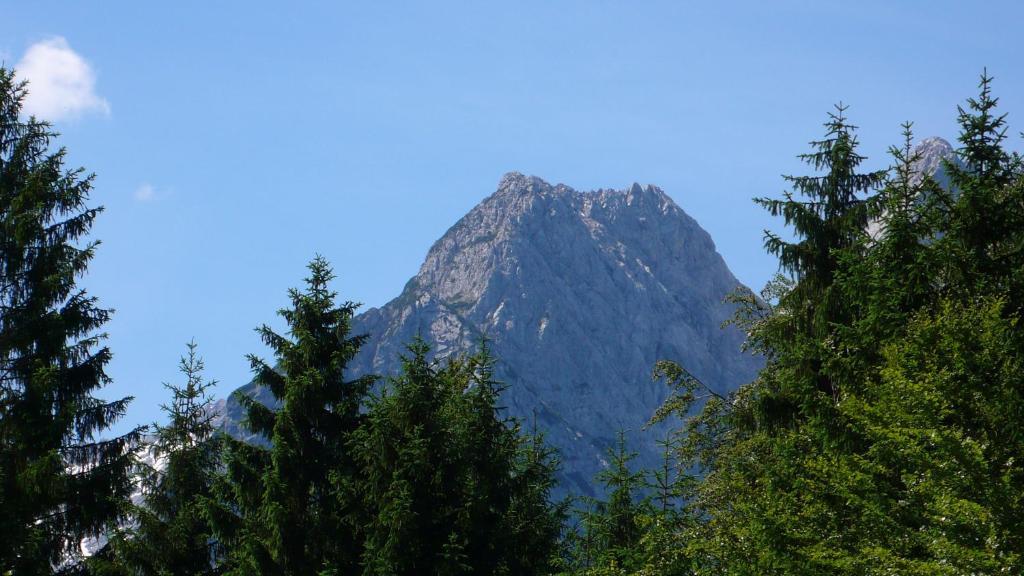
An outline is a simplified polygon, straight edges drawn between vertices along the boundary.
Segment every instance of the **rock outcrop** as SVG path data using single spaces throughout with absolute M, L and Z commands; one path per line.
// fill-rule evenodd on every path
M 753 379 L 762 361 L 740 351 L 744 336 L 738 329 L 720 327 L 733 311 L 722 299 L 739 286 L 708 234 L 658 187 L 633 184 L 629 189 L 583 192 L 512 172 L 502 178 L 497 191 L 463 217 L 429 251 L 420 270 L 398 297 L 380 308 L 370 308 L 356 318 L 355 329 L 371 337 L 352 365 L 353 373 L 393 374 L 407 343 L 418 335 L 430 343 L 436 356 L 472 351 L 485 336 L 499 360 L 496 375 L 509 386 L 501 399 L 510 414 L 539 427 L 561 454 L 563 489 L 579 494 L 594 494 L 593 476 L 606 464 L 605 452 L 622 428 L 639 454 L 637 465 L 655 466 L 661 457 L 657 442 L 665 430 L 641 430 L 669 392 L 663 383 L 652 381 L 651 370 L 658 359 L 681 361 L 697 378 L 724 392 Z M 228 402 L 227 426 L 237 429 L 238 405 Z M 250 386 L 244 391 L 266 400 L 265 392 Z

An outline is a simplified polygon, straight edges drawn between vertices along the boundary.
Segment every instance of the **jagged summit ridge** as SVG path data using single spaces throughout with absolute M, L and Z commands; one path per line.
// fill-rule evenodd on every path
M 503 175 L 496 190 L 452 227 L 430 249 L 420 269 L 398 298 L 379 308 L 369 309 L 357 318 L 355 327 L 371 336 L 355 363 L 357 371 L 392 374 L 406 343 L 419 334 L 430 342 L 438 355 L 469 351 L 485 336 L 500 360 L 497 373 L 509 386 L 503 399 L 511 414 L 538 423 L 562 454 L 567 486 L 577 492 L 590 492 L 592 476 L 604 465 L 604 451 L 620 427 L 628 430 L 640 452 L 640 465 L 657 463 L 656 434 L 639 431 L 663 400 L 667 390 L 649 377 L 655 361 L 665 358 L 680 360 L 699 377 L 725 391 L 753 378 L 761 361 L 739 353 L 743 335 L 734 329 L 720 330 L 720 324 L 732 314 L 722 298 L 740 285 L 717 252 L 709 235 L 658 187 L 635 184 L 621 190 L 603 189 L 581 192 L 562 184 L 552 185 L 539 178 L 514 172 Z
M 960 161 L 954 149 L 950 143 L 941 137 L 931 137 L 923 139 L 915 148 L 913 152 L 917 157 L 914 167 L 915 173 L 919 175 L 930 175 L 941 187 L 950 189 L 950 181 L 946 170 L 945 163 L 950 162 L 960 166 Z
M 656 360 L 678 360 L 703 381 L 725 392 L 753 379 L 762 361 L 740 351 L 744 335 L 734 328 L 720 328 L 734 311 L 723 299 L 740 285 L 717 252 L 710 236 L 663 191 L 651 185 L 581 192 L 562 184 L 552 185 L 537 177 L 511 172 L 501 177 L 497 189 L 452 226 L 429 250 L 419 271 L 396 298 L 381 307 L 368 309 L 353 320 L 354 330 L 370 336 L 350 366 L 350 376 L 368 373 L 395 375 L 407 344 L 418 336 L 427 340 L 436 356 L 472 351 L 485 336 L 499 361 L 495 374 L 508 386 L 501 399 L 510 415 L 540 427 L 563 461 L 562 490 L 582 494 L 594 493 L 593 476 L 606 465 L 605 453 L 620 429 L 625 430 L 641 466 L 655 467 L 662 458 L 657 444 L 665 429 L 641 430 L 669 392 L 663 384 L 650 379 Z M 226 406 L 225 429 L 241 437 L 242 410 L 231 399 Z M 250 384 L 242 391 L 268 404 L 272 401 L 267 391 Z
M 606 465 L 605 452 L 622 428 L 639 454 L 638 466 L 654 467 L 661 461 L 657 440 L 664 436 L 664 429 L 641 431 L 669 391 L 650 377 L 656 360 L 677 359 L 699 378 L 724 392 L 752 380 L 762 361 L 739 351 L 744 337 L 736 328 L 720 329 L 733 311 L 722 299 L 740 285 L 717 252 L 710 236 L 663 191 L 651 185 L 581 192 L 562 184 L 552 185 L 537 177 L 511 172 L 501 177 L 497 189 L 458 221 L 429 250 L 422 265 L 397 298 L 378 308 L 370 308 L 355 318 L 353 329 L 370 337 L 350 366 L 352 376 L 368 373 L 395 375 L 407 344 L 418 336 L 427 340 L 436 356 L 472 351 L 485 336 L 499 361 L 495 374 L 509 386 L 501 399 L 509 414 L 540 428 L 562 457 L 562 490 L 582 494 L 594 493 L 593 476 Z M 224 427 L 243 438 L 241 407 L 229 399 Z M 250 384 L 242 391 L 268 404 L 272 401 L 267 391 Z

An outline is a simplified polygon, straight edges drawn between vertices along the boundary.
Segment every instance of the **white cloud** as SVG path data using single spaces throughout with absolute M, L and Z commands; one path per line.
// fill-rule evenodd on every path
M 109 103 L 95 92 L 95 75 L 88 62 L 72 50 L 64 38 L 56 37 L 31 45 L 15 67 L 17 77 L 29 81 L 27 97 L 24 102 L 23 112 L 47 120 L 56 121 L 72 119 L 91 112 L 109 114 L 110 110 Z
M 134 196 L 137 201 L 144 202 L 150 201 L 155 197 L 156 193 L 155 187 L 148 183 L 143 183 L 134 191 Z

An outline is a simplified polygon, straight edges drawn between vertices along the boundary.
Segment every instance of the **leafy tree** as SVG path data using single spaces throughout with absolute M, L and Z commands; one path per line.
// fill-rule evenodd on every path
M 101 208 L 87 207 L 93 177 L 65 168 L 65 151 L 50 149 L 56 135 L 47 123 L 20 117 L 26 88 L 15 80 L 12 71 L 0 67 L 0 358 L 0 511 L 0 573 L 49 574 L 53 567 L 75 561 L 82 538 L 100 533 L 109 522 L 118 518 L 131 491 L 131 450 L 141 433 L 140 428 L 110 439 L 100 436 L 124 414 L 130 397 L 108 403 L 93 395 L 110 380 L 104 370 L 112 355 L 100 331 L 112 313 L 76 285 L 94 255 L 98 242 L 85 240 Z
M 171 403 L 161 406 L 168 417 L 167 425 L 154 424 L 156 432 L 148 451 L 158 465 L 154 467 L 143 464 L 140 479 L 144 497 L 142 504 L 132 507 L 131 524 L 112 539 L 113 559 L 102 558 L 93 563 L 94 572 L 140 575 L 193 575 L 216 574 L 215 560 L 218 554 L 205 514 L 205 502 L 210 498 L 219 460 L 220 437 L 216 433 L 212 420 L 214 414 L 209 390 L 216 382 L 202 380 L 203 360 L 196 354 L 197 345 L 192 342 L 187 345 L 187 354 L 180 359 L 179 368 L 185 379 L 184 384 L 163 384 L 172 393 Z
M 1024 359 L 1017 318 L 1005 318 L 1003 301 L 986 298 L 969 307 L 947 301 L 908 320 L 905 334 L 883 345 L 880 371 L 863 393 L 844 401 L 843 412 L 866 438 L 866 448 L 858 456 L 857 469 L 861 478 L 865 515 L 846 531 L 859 533 L 860 558 L 851 555 L 850 565 L 864 572 L 880 566 L 906 574 L 1018 573 L 1024 568 L 1019 527 L 1024 509 L 1024 470 L 1015 458 L 1023 448 L 1019 415 L 1024 403 L 1022 371 Z
M 281 407 L 275 411 L 243 395 L 238 398 L 248 410 L 247 428 L 271 440 L 269 449 L 228 440 L 226 473 L 217 490 L 219 503 L 210 507 L 218 538 L 227 550 L 226 567 L 230 574 L 310 575 L 320 572 L 354 573 L 361 551 L 360 537 L 353 520 L 358 510 L 358 494 L 355 488 L 357 465 L 347 443 L 364 418 L 359 410 L 375 377 L 365 376 L 346 381 L 345 369 L 366 338 L 349 334 L 356 304 L 335 305 L 336 294 L 327 287 L 333 276 L 329 264 L 319 256 L 310 263 L 305 291 L 290 290 L 291 307 L 278 312 L 289 326 L 289 339 L 264 326 L 257 331 L 275 355 L 276 369 L 255 355 L 249 358 L 257 383 L 268 388 Z

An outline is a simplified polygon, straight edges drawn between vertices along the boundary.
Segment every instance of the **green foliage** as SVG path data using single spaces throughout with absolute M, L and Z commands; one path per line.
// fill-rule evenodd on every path
M 55 134 L 46 123 L 20 117 L 26 86 L 15 81 L 11 70 L 0 69 L 0 331 L 0 574 L 49 574 L 54 566 L 76 561 L 80 540 L 100 533 L 109 522 L 119 517 L 131 488 L 131 449 L 141 434 L 139 429 L 109 440 L 97 437 L 122 416 L 131 398 L 106 402 L 92 395 L 110 380 L 104 371 L 111 355 L 101 330 L 111 313 L 75 284 L 87 269 L 98 243 L 85 240 L 100 209 L 86 206 L 93 178 L 65 168 L 65 150 L 50 150 Z
M 288 325 L 290 339 L 265 326 L 256 330 L 275 355 L 276 369 L 255 355 L 249 358 L 257 383 L 268 388 L 281 405 L 277 412 L 245 396 L 238 397 L 248 410 L 247 428 L 271 441 L 269 450 L 228 440 L 225 475 L 216 488 L 217 498 L 208 509 L 219 540 L 228 553 L 224 564 L 230 574 L 255 574 L 307 575 L 329 570 L 352 574 L 358 564 L 361 547 L 357 526 L 352 523 L 354 511 L 358 510 L 357 464 L 347 444 L 364 418 L 359 409 L 375 377 L 367 376 L 345 381 L 344 370 L 366 338 L 350 335 L 350 323 L 357 305 L 350 303 L 335 307 L 336 294 L 327 287 L 333 276 L 327 261 L 319 257 L 310 262 L 305 291 L 290 290 L 291 307 L 278 312 Z
M 866 159 L 857 152 L 856 127 L 848 123 L 843 105 L 836 105 L 836 113 L 829 113 L 824 139 L 812 142 L 812 152 L 800 155 L 801 159 L 815 170 L 817 174 L 783 177 L 794 189 L 785 193 L 783 199 L 758 198 L 754 201 L 763 206 L 774 216 L 783 216 L 786 224 L 792 226 L 798 241 L 790 243 L 770 231 L 765 231 L 765 248 L 779 258 L 780 267 L 800 281 L 782 297 L 790 301 L 790 311 L 802 331 L 821 337 L 828 333 L 829 324 L 842 313 L 842 302 L 833 289 L 834 276 L 839 266 L 838 260 L 845 251 L 858 249 L 868 223 L 869 210 L 864 195 L 874 190 L 884 181 L 886 171 L 858 172 L 859 165 Z
M 624 433 L 620 431 L 617 444 L 608 450 L 608 467 L 597 475 L 607 494 L 606 499 L 586 498 L 587 507 L 580 511 L 580 530 L 570 533 L 571 555 L 571 573 L 589 576 L 620 575 L 671 576 L 692 574 L 693 562 L 688 542 L 695 537 L 699 524 L 691 515 L 685 499 L 692 494 L 695 477 L 678 473 L 671 441 L 664 442 L 665 456 L 661 468 L 650 472 L 633 470 L 630 463 L 637 455 L 627 449 Z
M 160 470 L 141 463 L 139 479 L 144 496 L 141 504 L 132 507 L 128 526 L 112 534 L 109 558 L 99 558 L 91 563 L 91 572 L 101 574 L 155 575 L 201 575 L 216 574 L 215 559 L 218 555 L 205 513 L 205 503 L 211 497 L 222 439 L 215 434 L 211 397 L 207 393 L 216 382 L 202 380 L 203 360 L 197 355 L 195 342 L 187 344 L 187 355 L 180 359 L 179 368 L 185 379 L 184 384 L 163 384 L 172 393 L 171 403 L 161 406 L 168 417 L 167 424 L 154 424 L 156 432 L 149 450 L 153 458 L 163 466 Z
M 107 403 L 92 396 L 107 380 L 102 328 L 111 314 L 76 286 L 98 244 L 85 240 L 100 209 L 86 206 L 92 177 L 64 168 L 64 150 L 49 150 L 54 134 L 47 124 L 19 116 L 26 88 L 0 67 L 0 558 L 0 574 L 200 574 L 334 575 L 499 574 L 659 575 L 874 574 L 1024 574 L 1024 330 L 1024 161 L 1003 149 L 1007 127 L 985 73 L 977 96 L 958 109 L 959 161 L 945 163 L 952 189 L 917 171 L 910 123 L 904 125 L 902 145 L 891 147 L 891 169 L 863 173 L 855 130 L 839 105 L 804 159 L 813 174 L 784 177 L 793 189 L 780 198 L 755 200 L 791 227 L 792 240 L 766 231 L 765 248 L 779 259 L 781 272 L 758 296 L 746 289 L 729 297 L 748 349 L 768 362 L 755 381 L 724 396 L 672 361 L 659 362 L 654 372 L 672 391 L 651 421 L 680 423 L 665 441 L 665 461 L 657 471 L 636 471 L 623 433 L 608 453 L 609 467 L 597 476 L 607 497 L 587 500 L 576 530 L 565 531 L 567 503 L 551 501 L 559 461 L 536 428 L 529 435 L 498 406 L 502 391 L 486 344 L 475 354 L 432 362 L 428 346 L 419 338 L 410 345 L 400 373 L 373 395 L 374 376 L 346 380 L 346 368 L 366 340 L 350 333 L 356 304 L 335 302 L 330 265 L 317 256 L 304 290 L 290 290 L 291 306 L 279 312 L 289 330 L 283 336 L 265 325 L 257 331 L 274 356 L 272 363 L 249 356 L 255 383 L 271 391 L 277 411 L 241 395 L 248 430 L 266 440 L 265 448 L 220 437 L 213 428 L 209 388 L 193 343 L 180 364 L 185 384 L 169 385 L 168 424 L 157 426 L 150 450 L 164 464 L 159 470 L 135 466 L 145 501 L 128 503 L 140 429 L 114 439 L 96 439 L 125 412 L 128 399 Z M 77 556 L 80 540 L 109 530 L 110 544 L 84 565 Z
M 961 127 L 959 139 L 962 146 L 957 152 L 963 167 L 950 163 L 946 166 L 953 186 L 959 194 L 946 211 L 942 238 L 943 270 L 948 282 L 947 291 L 959 291 L 959 297 L 969 297 L 973 290 L 1007 292 L 1014 298 L 1012 304 L 1018 311 L 1024 302 L 1021 298 L 1020 270 L 1024 262 L 1020 234 L 1020 228 L 1024 225 L 1020 181 L 1022 165 L 1020 155 L 1007 153 L 1002 146 L 1006 136 L 1005 116 L 994 113 L 999 100 L 991 95 L 991 78 L 984 72 L 979 83 L 980 95 L 967 101 L 967 108 L 958 107 L 958 121 Z
M 759 200 L 794 227 L 795 243 L 769 234 L 765 244 L 792 278 L 774 281 L 763 297 L 737 293 L 737 323 L 749 333 L 748 347 L 769 361 L 757 380 L 727 397 L 713 397 L 679 365 L 663 362 L 656 371 L 675 389 L 659 416 L 674 414 L 684 421 L 677 436 L 678 456 L 705 475 L 689 503 L 699 523 L 694 537 L 684 542 L 698 574 L 964 574 L 1022 572 L 1024 478 L 1017 460 L 1024 449 L 1022 365 L 1024 353 L 1019 327 L 1024 211 L 1019 158 L 1002 150 L 1005 117 L 995 115 L 989 77 L 983 75 L 980 96 L 960 110 L 962 167 L 947 163 L 954 190 L 943 190 L 927 175 L 915 174 L 910 124 L 904 126 L 904 145 L 890 149 L 894 165 L 884 183 L 878 173 L 856 176 L 853 170 L 861 160 L 841 112 L 828 123 L 828 138 L 807 159 L 827 173 L 811 179 L 789 178 L 806 199 Z M 869 218 L 878 225 L 876 234 L 866 234 Z M 877 196 L 860 195 L 881 184 Z
M 634 549 L 637 545 L 641 535 L 640 517 L 650 512 L 650 501 L 643 500 L 641 492 L 646 483 L 645 472 L 632 470 L 631 463 L 638 454 L 627 450 L 624 432 L 620 430 L 616 445 L 607 449 L 608 467 L 598 473 L 596 480 L 601 483 L 607 493 L 607 500 L 588 499 L 589 506 L 582 514 L 583 533 L 579 553 L 581 563 L 587 567 L 613 567 L 629 570 L 633 570 L 641 560 Z
M 493 362 L 485 346 L 474 356 L 450 359 L 439 365 L 428 361 L 429 347 L 420 339 L 411 344 L 400 375 L 390 380 L 384 392 L 370 404 L 367 423 L 355 434 L 352 445 L 364 478 L 362 486 L 366 540 L 362 557 L 366 574 L 549 574 L 558 558 L 564 506 L 550 503 L 557 462 L 539 435 L 521 436 L 518 424 L 499 415 L 497 403 L 501 388 L 493 379 Z

